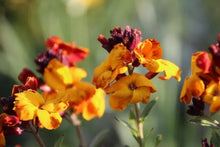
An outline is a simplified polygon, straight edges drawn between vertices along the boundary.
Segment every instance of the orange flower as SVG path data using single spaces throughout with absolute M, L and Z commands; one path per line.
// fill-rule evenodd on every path
M 134 74 L 126 76 L 120 78 L 117 82 L 110 86 L 109 91 L 108 89 L 107 93 L 110 94 L 109 103 L 113 110 L 120 110 L 120 111 L 126 108 L 129 104 L 133 104 L 139 102 L 148 103 L 150 96 L 150 95 L 152 92 L 156 92 L 156 90 L 150 80 L 146 78 L 146 77 L 136 73 L 132 73 Z
M 196 76 L 189 77 L 191 78 L 186 78 L 184 82 L 184 83 L 181 93 L 180 97 L 180 101 L 184 101 L 187 104 L 189 104 L 193 95 L 193 97 L 198 97 L 202 95 L 205 89 L 205 86 L 203 82 L 199 77 L 195 75 Z
M 77 114 L 82 113 L 83 118 L 87 120 L 90 120 L 95 117 L 102 117 L 104 113 L 105 109 L 105 101 L 104 96 L 105 98 L 105 93 L 101 88 L 97 89 L 90 84 L 85 82 L 79 82 L 74 88 L 70 89 L 72 91 L 69 96 L 67 100 L 70 104 L 70 107 L 73 107 L 75 111 L 73 112 Z M 73 95 L 75 96 L 72 96 Z
M 140 63 L 144 66 L 151 72 L 155 73 L 164 72 L 164 74 L 165 76 L 158 77 L 163 80 L 167 80 L 173 77 L 178 81 L 182 80 L 181 79 L 180 75 L 181 73 L 181 71 L 178 66 L 177 66 L 171 62 L 166 60 L 160 59 L 162 56 L 162 47 L 161 49 L 160 44 L 157 40 L 153 39 L 148 39 L 143 42 L 139 43 L 138 46 L 134 51 L 136 56 L 139 60 Z
M 121 43 L 116 45 L 115 45 L 113 49 L 111 51 L 108 57 L 101 65 L 96 68 L 94 72 L 93 83 L 98 88 L 106 88 L 111 83 L 115 80 L 118 74 L 122 74 L 126 72 L 128 70 L 127 65 L 132 62 L 132 56 L 129 50 Z
M 56 99 L 48 100 L 36 91 L 32 90 L 29 90 L 18 93 L 15 94 L 16 96 L 13 109 L 16 113 L 19 119 L 23 121 L 34 120 L 38 117 L 39 121 L 44 128 L 49 129 L 54 129 L 58 128 L 62 120 L 62 119 L 59 113 L 66 110 L 67 109 L 67 105 L 61 101 L 62 97 L 57 97 Z

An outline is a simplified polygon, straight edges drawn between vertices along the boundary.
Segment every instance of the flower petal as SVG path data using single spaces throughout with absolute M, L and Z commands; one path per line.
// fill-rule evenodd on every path
M 68 67 L 63 65 L 63 64 L 56 59 L 52 59 L 49 63 L 47 67 L 45 68 L 44 75 L 45 82 L 52 88 L 58 90 L 65 90 L 67 84 L 68 85 L 69 85 L 73 83 L 73 80 L 72 75 Z
M 53 129 L 55 129 L 59 127 L 61 123 L 62 119 L 59 113 L 49 113 L 45 110 L 40 110 L 40 108 L 37 112 L 37 115 L 40 122 L 43 127 L 50 130 Z
M 34 119 L 36 116 L 36 112 L 39 106 L 43 104 L 44 104 L 45 100 L 44 99 L 38 92 L 29 90 L 19 93 L 15 94 L 16 96 L 14 104 L 14 108 L 13 108 L 18 116 L 20 120 L 25 120 L 23 121 Z
M 156 60 L 152 59 L 153 60 L 148 60 L 144 66 L 150 71 L 154 73 L 164 72 L 164 76 L 160 76 L 159 78 L 163 80 L 167 80 L 171 78 L 172 77 L 173 77 L 178 81 L 182 80 L 181 79 L 180 75 L 181 73 L 181 71 L 178 66 L 177 66 L 171 62 L 166 60 L 160 59 Z
M 105 92 L 100 88 L 98 89 L 97 89 L 95 94 L 85 103 L 87 103 L 85 108 L 83 110 L 82 114 L 84 119 L 89 120 L 90 120 L 95 117 L 102 117 L 104 113 L 105 109 L 105 102 L 104 98 L 105 96 Z

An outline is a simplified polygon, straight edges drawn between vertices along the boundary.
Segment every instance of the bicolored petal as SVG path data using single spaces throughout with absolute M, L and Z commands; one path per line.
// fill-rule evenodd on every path
M 49 130 L 58 128 L 60 126 L 62 119 L 62 118 L 59 113 L 49 113 L 48 111 L 39 109 L 37 112 L 37 114 L 39 121 L 41 124 L 41 126 L 47 129 L 49 129 Z
M 90 120 L 95 117 L 99 117 L 99 118 L 103 116 L 105 109 L 105 92 L 100 88 L 98 89 L 96 89 L 96 93 L 87 101 L 86 102 L 86 106 L 82 111 L 82 115 L 84 119 L 89 120 Z
M 163 80 L 167 80 L 171 78 L 172 77 L 173 77 L 178 81 L 182 80 L 181 79 L 180 75 L 181 73 L 181 71 L 178 66 L 177 66 L 173 63 L 169 61 L 161 59 L 156 60 L 152 59 L 151 60 L 147 60 L 145 64 L 144 65 L 148 70 L 154 73 L 164 72 L 164 76 L 160 76 L 159 78 Z

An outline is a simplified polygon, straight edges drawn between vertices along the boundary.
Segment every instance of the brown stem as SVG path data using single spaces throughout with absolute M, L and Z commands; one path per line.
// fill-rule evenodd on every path
M 70 117 L 72 121 L 73 126 L 75 127 L 79 142 L 79 147 L 85 147 L 85 142 L 82 134 L 82 130 L 80 129 L 80 125 L 81 123 L 76 114 L 74 113 L 73 112 L 70 116 Z
M 30 119 L 29 123 L 29 127 L 30 125 L 31 132 L 34 136 L 38 143 L 39 143 L 40 147 L 45 147 L 45 145 L 43 141 L 39 135 L 38 131 L 33 125 L 32 121 Z
M 138 131 L 139 132 L 138 137 L 138 142 L 140 147 L 143 147 L 143 123 L 141 122 L 140 113 L 140 104 L 138 103 L 136 103 L 134 104 L 135 108 L 136 119 Z

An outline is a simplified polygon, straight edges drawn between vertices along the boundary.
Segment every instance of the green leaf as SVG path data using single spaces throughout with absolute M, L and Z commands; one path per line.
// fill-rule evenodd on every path
M 154 105 L 155 105 L 158 98 L 157 97 L 153 100 L 152 100 L 147 104 L 146 105 L 144 109 L 141 114 L 141 118 L 142 124 L 150 112 Z
M 220 147 L 220 135 L 214 130 L 213 129 L 212 134 L 211 141 L 215 147 Z
M 90 144 L 89 147 L 95 147 L 100 146 L 100 144 L 107 135 L 109 133 L 109 129 L 104 129 L 106 130 L 103 130 L 97 134 Z
M 162 135 L 161 134 L 157 135 L 157 136 L 155 140 L 155 147 L 159 147 L 158 146 L 162 140 Z
M 56 142 L 54 146 L 55 147 L 62 147 L 62 144 L 64 139 L 64 135 L 63 135 L 60 137 L 59 138 Z
M 214 121 L 209 118 L 205 116 L 200 116 L 202 117 L 197 117 L 194 119 L 189 120 L 190 122 L 198 124 L 202 126 L 216 129 L 220 129 L 220 128 L 219 124 L 215 123 L 215 121 Z
M 129 123 L 123 120 L 121 120 L 116 117 L 115 118 L 116 120 L 124 126 L 130 129 L 131 132 L 133 137 L 134 137 L 137 142 L 138 140 L 138 136 L 137 138 L 138 134 L 138 131 L 132 127 Z
M 129 119 L 129 124 L 135 129 L 137 129 L 137 124 L 135 112 L 132 110 L 130 110 Z

